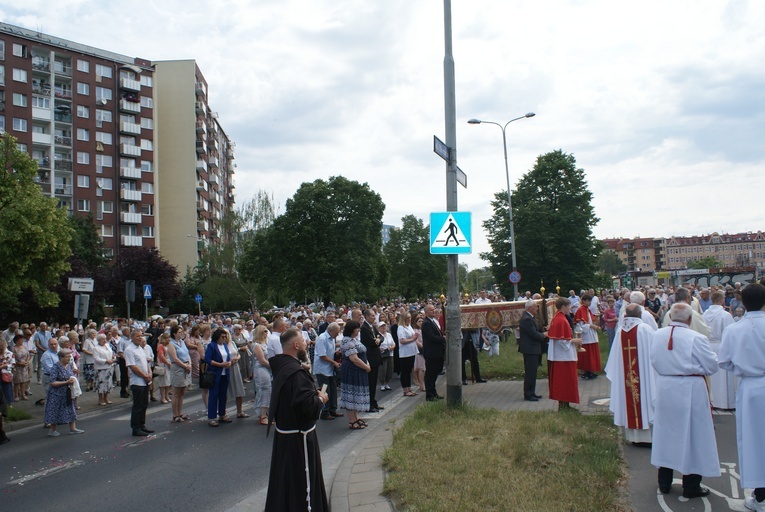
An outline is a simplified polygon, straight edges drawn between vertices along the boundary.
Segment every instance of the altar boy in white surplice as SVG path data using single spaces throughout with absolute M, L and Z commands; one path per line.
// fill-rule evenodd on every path
M 719 356 L 720 346 L 724 329 L 734 323 L 732 315 L 724 309 L 725 295 L 720 291 L 716 291 L 711 294 L 711 305 L 703 314 L 703 319 L 710 329 L 709 340 L 711 349 Z M 710 377 L 710 390 L 712 407 L 722 409 L 735 409 L 735 387 L 734 376 L 732 372 L 721 370 Z

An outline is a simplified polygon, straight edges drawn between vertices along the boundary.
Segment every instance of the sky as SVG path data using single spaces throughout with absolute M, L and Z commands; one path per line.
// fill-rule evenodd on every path
M 533 111 L 536 115 L 507 126 L 507 146 L 511 187 L 534 166 L 537 156 L 559 149 L 574 156 L 585 173 L 598 221 L 595 237 L 676 236 L 765 230 L 765 214 L 760 201 L 765 175 L 765 2 L 754 0 L 649 0 L 629 3 L 604 0 L 452 0 L 452 37 L 455 67 L 458 166 L 468 175 L 468 189 L 458 188 L 459 211 L 472 212 L 472 253 L 459 258 L 472 269 L 488 265 L 478 254 L 490 250 L 481 223 L 492 215 L 492 194 L 506 190 L 501 129 L 490 124 L 468 125 L 472 117 L 501 123 Z M 236 142 L 236 201 L 241 204 L 261 189 L 272 193 L 281 210 L 302 183 L 339 175 L 368 184 L 385 202 L 384 224 L 401 225 L 401 217 L 412 213 L 427 223 L 431 212 L 446 211 L 445 163 L 433 152 L 433 135 L 445 140 L 444 101 L 444 2 L 435 0 L 153 0 L 113 1 L 87 0 L 0 0 L 0 21 L 122 54 L 152 60 L 196 59 L 208 83 L 209 101 L 229 137 Z

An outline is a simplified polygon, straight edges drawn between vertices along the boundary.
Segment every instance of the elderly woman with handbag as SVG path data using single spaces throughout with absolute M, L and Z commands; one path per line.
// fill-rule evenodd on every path
M 58 353 L 59 360 L 51 367 L 49 378 L 49 386 L 46 398 L 44 423 L 50 425 L 49 437 L 56 437 L 61 434 L 56 429 L 58 424 L 68 423 L 70 428 L 69 435 L 85 433 L 76 427 L 76 421 L 77 417 L 75 403 L 73 396 L 72 387 L 77 379 L 74 375 L 71 364 L 72 352 L 68 349 L 61 349 Z

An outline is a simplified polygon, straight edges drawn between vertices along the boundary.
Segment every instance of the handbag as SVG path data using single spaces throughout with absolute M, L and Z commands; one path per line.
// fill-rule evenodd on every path
M 166 374 L 166 367 L 164 364 L 160 363 L 156 365 L 155 365 L 153 369 L 153 375 L 156 376 L 165 376 Z
M 210 389 L 214 387 L 215 381 L 215 373 L 212 371 L 207 371 L 200 373 L 199 380 L 199 387 L 203 389 Z
M 12 383 L 13 379 L 13 377 L 12 373 L 2 372 L 2 382 L 5 383 Z
M 72 397 L 76 398 L 82 395 L 82 392 L 81 387 L 79 382 L 76 378 L 73 383 L 70 385 L 71 389 Z

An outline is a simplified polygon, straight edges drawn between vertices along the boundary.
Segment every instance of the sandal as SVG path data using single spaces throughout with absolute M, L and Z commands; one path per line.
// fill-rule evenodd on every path
M 367 427 L 368 425 L 364 420 L 360 419 L 359 419 L 356 421 L 364 427 Z
M 250 415 L 243 412 L 237 414 L 237 418 L 246 418 L 250 417 Z
M 189 416 L 184 414 L 178 417 L 183 421 L 189 421 L 190 419 L 190 417 Z
M 227 415 L 225 416 L 219 417 L 218 420 L 220 422 L 227 423 L 231 423 L 232 421 Z
M 219 423 L 215 420 L 210 420 L 208 423 L 209 426 L 214 427 L 218 427 L 219 425 Z
M 412 391 L 408 391 L 404 393 L 403 396 L 408 397 L 413 397 L 417 396 L 417 393 Z
M 363 429 L 367 426 L 365 424 L 360 421 L 362 420 L 358 420 L 353 422 L 349 422 L 349 428 L 353 430 L 356 430 Z
M 101 406 L 108 406 L 106 405 L 108 404 L 104 403 L 99 402 L 98 405 Z
M 183 421 L 181 417 L 179 416 L 174 416 L 172 420 L 170 421 L 173 423 L 180 423 Z
M 268 425 L 268 417 L 266 416 L 261 416 L 260 419 L 260 425 Z

